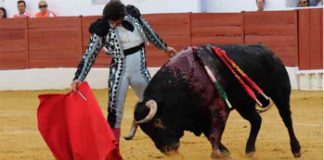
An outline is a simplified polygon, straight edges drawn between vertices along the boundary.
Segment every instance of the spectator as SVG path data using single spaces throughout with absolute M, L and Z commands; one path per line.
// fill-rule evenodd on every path
M 309 4 L 309 0 L 299 0 L 299 7 L 308 7 L 310 3 Z
M 258 11 L 264 11 L 265 1 L 266 0 L 256 0 L 257 10 Z
M 26 2 L 23 0 L 18 0 L 17 5 L 18 9 L 18 13 L 13 16 L 13 18 L 26 17 L 30 17 L 29 13 L 26 11 Z
M 6 9 L 2 7 L 0 7 L 0 19 L 6 19 L 7 17 Z
M 321 6 L 322 4 L 322 0 L 309 0 L 309 6 Z
M 44 0 L 42 0 L 39 2 L 39 6 L 40 12 L 37 12 L 35 15 L 36 18 L 51 17 L 56 17 L 56 16 L 53 12 L 48 10 L 48 5 L 46 1 Z

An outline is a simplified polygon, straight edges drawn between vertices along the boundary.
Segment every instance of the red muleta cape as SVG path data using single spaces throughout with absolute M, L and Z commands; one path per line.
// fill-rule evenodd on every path
M 117 146 L 117 142 L 112 131 L 103 115 L 92 91 L 88 84 L 85 82 L 78 85 L 78 92 L 70 92 L 66 94 L 51 94 L 39 95 L 40 102 L 37 113 L 38 125 L 39 130 L 42 136 L 54 155 L 56 159 L 61 160 L 122 160 Z

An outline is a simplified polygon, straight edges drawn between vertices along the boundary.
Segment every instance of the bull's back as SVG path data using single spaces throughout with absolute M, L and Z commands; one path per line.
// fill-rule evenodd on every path
M 280 92 L 280 90 L 291 90 L 290 84 L 289 77 L 284 65 L 280 59 L 269 49 L 263 46 L 259 45 L 226 45 L 222 46 L 217 46 L 226 51 L 227 55 L 254 81 L 263 89 L 266 94 L 271 95 Z M 225 86 L 227 92 L 229 93 L 231 97 L 236 97 L 242 95 L 248 96 L 242 87 L 229 70 L 224 65 L 218 69 L 222 71 L 223 79 L 226 79 Z
M 163 65 L 153 78 L 148 87 L 155 88 L 155 92 L 159 92 L 154 94 L 160 94 L 161 92 L 159 91 L 166 91 L 163 96 L 166 96 L 166 92 L 168 93 L 168 95 L 175 93 L 175 95 L 185 95 L 185 97 L 190 99 L 184 99 L 183 98 L 184 102 L 189 102 L 192 104 L 202 104 L 207 103 L 211 100 L 211 96 L 212 96 L 214 92 L 212 83 L 208 77 L 203 67 L 197 58 L 193 53 L 191 47 L 183 50 L 178 54 L 170 59 L 167 63 Z M 181 97 L 178 96 L 177 99 L 182 101 Z M 152 90 L 148 88 L 149 92 L 152 92 Z M 197 98 L 191 98 L 195 96 Z

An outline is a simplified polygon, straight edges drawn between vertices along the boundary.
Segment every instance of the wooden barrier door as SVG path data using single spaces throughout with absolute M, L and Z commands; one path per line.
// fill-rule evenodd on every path
M 302 9 L 298 11 L 299 15 L 299 58 L 299 67 L 301 70 L 318 69 L 323 69 L 323 9 L 318 8 L 320 9 Z
M 30 63 L 30 68 L 49 67 L 76 67 L 81 58 L 82 47 L 81 44 L 81 17 L 57 17 L 55 18 L 33 18 L 29 19 L 28 32 L 29 49 Z
M 27 23 L 28 19 L 26 18 L 20 18 L 18 19 L 9 19 L 1 20 L 0 29 L 0 69 L 23 69 L 28 67 L 28 54 Z
M 208 44 L 208 43 L 215 44 L 244 44 L 243 37 L 243 32 L 242 28 L 243 22 L 242 15 L 239 13 L 196 13 L 191 15 L 191 41 L 193 45 Z
M 158 33 L 161 38 L 170 46 L 175 47 L 175 49 L 179 51 L 181 49 L 190 45 L 190 14 L 188 13 L 181 13 L 177 14 L 148 14 L 144 15 L 146 19 L 152 27 L 156 33 Z M 147 61 L 149 67 L 159 67 L 165 63 L 168 59 L 169 57 L 164 53 L 163 53 L 153 46 L 153 44 L 150 44 L 150 46 L 146 48 L 147 59 L 148 63 Z
M 262 44 L 271 49 L 275 54 L 281 58 L 286 66 L 298 66 L 298 36 L 297 32 L 298 30 L 297 11 L 268 11 L 266 12 L 244 12 L 244 24 L 245 44 Z

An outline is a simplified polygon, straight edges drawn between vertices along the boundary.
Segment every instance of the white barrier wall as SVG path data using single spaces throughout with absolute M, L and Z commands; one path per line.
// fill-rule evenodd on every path
M 13 70 L 0 70 L 0 90 L 33 90 L 56 89 L 62 89 L 69 88 L 75 73 L 76 69 L 74 68 L 46 68 L 42 69 L 35 69 Z M 92 68 L 89 74 L 86 79 L 89 83 L 92 88 L 97 89 L 101 89 L 109 87 L 107 83 L 109 70 L 106 68 Z M 297 67 L 286 67 L 289 74 L 291 84 L 293 89 L 299 89 L 299 82 L 298 77 L 299 71 Z M 156 73 L 159 68 L 148 68 L 152 76 Z
M 302 71 L 298 71 L 297 73 L 299 81 L 298 85 L 300 90 L 306 90 L 304 91 L 313 90 L 323 90 L 323 70 L 300 70 Z
M 56 89 L 64 89 L 69 88 L 75 73 L 76 68 L 43 68 L 41 69 L 34 69 L 12 70 L 0 70 L 0 90 L 33 90 Z M 108 82 L 109 70 L 106 68 L 92 68 L 88 75 L 86 79 L 89 83 L 91 87 L 95 89 L 99 89 L 108 88 Z M 159 68 L 149 68 L 151 75 L 154 75 Z

